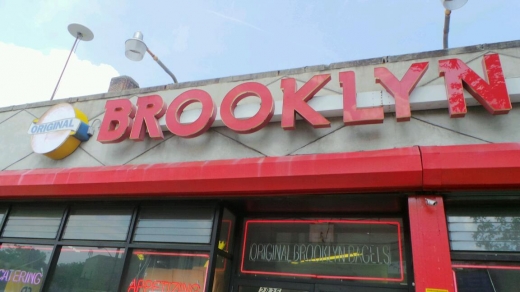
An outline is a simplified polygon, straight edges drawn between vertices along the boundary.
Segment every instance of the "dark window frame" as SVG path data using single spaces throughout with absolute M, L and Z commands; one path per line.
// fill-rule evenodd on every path
M 245 221 L 252 219 L 270 219 L 289 220 L 294 218 L 305 219 L 313 219 L 317 218 L 332 219 L 367 218 L 381 218 L 396 219 L 401 221 L 401 228 L 402 244 L 404 249 L 403 256 L 404 263 L 403 268 L 406 274 L 406 286 L 399 283 L 378 283 L 374 281 L 340 280 L 330 279 L 292 278 L 279 277 L 267 275 L 252 275 L 240 273 L 240 260 L 233 261 L 232 279 L 233 291 L 238 291 L 239 286 L 252 283 L 256 283 L 262 287 L 273 287 L 271 283 L 279 283 L 285 287 L 314 287 L 310 292 L 319 292 L 322 287 L 328 286 L 340 289 L 372 289 L 383 292 L 390 291 L 415 291 L 412 262 L 410 234 L 407 212 L 397 213 L 327 213 L 319 212 L 317 213 L 305 213 L 304 217 L 301 213 L 289 213 L 282 216 L 267 213 L 243 214 L 237 215 L 236 222 L 234 254 L 241 255 L 243 242 L 245 234 Z
M 232 254 L 218 249 L 218 239 L 223 209 L 226 207 L 216 201 L 209 201 L 205 202 L 195 201 L 161 201 L 160 205 L 169 204 L 173 206 L 182 206 L 188 208 L 211 208 L 213 213 L 212 230 L 210 242 L 206 244 L 190 243 L 144 242 L 133 242 L 132 239 L 137 225 L 140 208 L 144 206 L 151 207 L 158 204 L 157 202 L 137 201 L 113 201 L 100 203 L 78 201 L 73 203 L 53 202 L 43 201 L 40 203 L 62 205 L 64 209 L 55 239 L 0 237 L 0 243 L 19 244 L 49 245 L 53 247 L 48 265 L 41 283 L 42 291 L 49 291 L 51 280 L 53 277 L 62 247 L 66 246 L 85 247 L 95 246 L 100 247 L 123 248 L 124 252 L 122 257 L 123 263 L 116 273 L 119 278 L 119 282 L 117 287 L 117 291 L 126 291 L 122 285 L 124 284 L 124 275 L 127 271 L 133 249 L 143 249 L 166 250 L 201 252 L 209 254 L 210 260 L 207 269 L 206 291 L 211 291 L 213 284 L 214 269 L 218 255 L 222 256 L 228 259 L 232 259 Z M 130 221 L 125 240 L 93 240 L 71 239 L 63 239 L 66 224 L 72 209 L 78 207 L 82 208 L 103 209 L 109 209 L 112 207 L 120 207 L 122 204 L 132 209 Z M 35 202 L 11 202 L 6 204 L 4 217 L 0 221 L 0 234 L 2 234 L 13 206 L 33 205 Z M 233 214 L 232 209 L 227 209 Z

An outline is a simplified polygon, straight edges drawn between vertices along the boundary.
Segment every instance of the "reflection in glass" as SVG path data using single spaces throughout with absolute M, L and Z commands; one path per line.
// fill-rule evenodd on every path
M 101 292 L 116 291 L 119 283 L 119 274 L 122 267 L 124 249 L 120 248 L 75 247 L 73 246 L 64 246 L 61 250 L 56 268 L 52 277 L 49 291 L 54 292 L 89 292 L 94 291 Z
M 307 290 L 302 290 L 286 289 L 271 287 L 263 287 L 243 286 L 239 286 L 239 292 L 307 292 Z
M 462 251 L 520 251 L 520 212 L 516 210 L 512 212 L 505 211 L 498 214 L 497 212 L 483 211 L 457 212 L 456 214 L 448 216 L 448 225 L 451 249 Z M 470 216 L 474 214 L 479 216 Z
M 206 282 L 207 266 L 209 258 L 208 254 L 189 252 L 181 252 L 150 250 L 133 250 L 127 273 L 121 291 L 128 292 L 155 291 L 189 291 L 193 292 L 204 291 Z
M 491 268 L 455 268 L 456 281 L 458 292 L 515 292 L 519 291 L 520 283 L 520 267 L 511 267 L 516 270 L 513 270 L 504 267 L 499 269 Z
M 126 239 L 131 217 L 132 211 L 129 207 L 122 209 L 105 209 L 101 210 L 87 209 L 76 209 L 72 211 L 68 219 L 63 239 L 69 239 L 103 240 L 119 240 L 121 241 Z
M 52 250 L 53 246 L 26 245 L 10 244 L 2 244 L 0 247 L 0 292 L 12 292 L 27 291 L 36 292 L 40 291 L 42 282 L 50 260 Z
M 4 237 L 14 237 L 37 238 L 45 238 L 52 239 L 56 238 L 57 232 L 65 209 L 61 207 L 56 208 L 54 207 L 13 207 L 7 220 L 7 222 L 2 235 Z
M 214 277 L 213 287 L 212 291 L 215 292 L 223 292 L 228 291 L 229 282 L 231 269 L 231 261 L 223 257 L 217 255 L 217 259 Z
M 335 220 L 319 219 L 317 220 L 247 220 L 245 224 L 245 234 L 243 254 L 240 271 L 245 274 L 259 274 L 292 277 L 296 276 L 315 278 L 361 280 L 387 282 L 406 282 L 403 257 L 402 235 L 400 231 L 400 222 L 394 219 L 384 220 Z
M 135 242 L 165 242 L 188 243 L 210 243 L 211 231 L 213 223 L 213 209 L 209 208 L 192 209 L 164 207 L 143 207 L 140 212 L 133 240 Z
M 219 248 L 227 252 L 231 252 L 233 249 L 233 243 L 232 241 L 234 228 L 235 226 L 235 216 L 230 212 L 226 209 L 224 209 L 223 216 L 221 224 L 219 240 Z

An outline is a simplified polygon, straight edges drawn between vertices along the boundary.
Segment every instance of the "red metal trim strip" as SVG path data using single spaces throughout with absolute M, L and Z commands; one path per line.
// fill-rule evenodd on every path
M 406 148 L 361 152 L 244 159 L 145 165 L 127 165 L 112 167 L 75 168 L 67 169 L 41 169 L 18 171 L 0 171 L 0 198 L 59 197 L 94 197 L 163 196 L 214 196 L 291 194 L 349 192 L 404 191 L 419 189 L 422 184 L 421 161 L 418 146 Z
M 445 146 L 420 147 L 423 165 L 423 190 L 453 190 L 462 189 L 466 190 L 483 189 L 511 189 L 520 187 L 520 143 L 504 143 L 500 144 L 488 144 Z
M 509 270 L 520 270 L 520 266 L 504 266 L 496 265 L 498 266 L 490 265 L 479 265 L 461 264 L 453 264 L 452 267 L 455 268 L 459 268 L 478 269 L 490 269 Z
M 58 169 L 42 169 L 0 172 L 0 198 L 73 197 L 185 196 L 218 196 L 332 193 L 435 190 L 511 189 L 520 187 L 520 143 L 515 143 L 442 146 L 427 146 L 360 152 L 226 160 L 146 165 L 130 165 L 103 167 Z

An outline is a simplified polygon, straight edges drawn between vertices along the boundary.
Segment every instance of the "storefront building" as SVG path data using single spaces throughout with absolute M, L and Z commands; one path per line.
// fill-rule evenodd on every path
M 0 109 L 0 132 L 2 140 L 0 155 L 0 291 L 191 291 L 290 292 L 310 291 L 381 292 L 418 291 L 425 292 L 520 291 L 520 108 L 520 41 L 508 42 L 231 77 L 141 89 L 129 77 L 114 78 L 108 93 Z

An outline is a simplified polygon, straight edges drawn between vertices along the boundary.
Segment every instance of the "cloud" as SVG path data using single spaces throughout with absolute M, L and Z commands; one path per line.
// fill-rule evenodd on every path
M 0 67 L 0 89 L 1 87 L 0 107 L 50 100 L 52 94 L 69 53 L 67 50 L 51 50 L 48 55 L 33 49 L 0 42 Z M 54 99 L 74 97 L 106 92 L 112 78 L 120 75 L 112 66 L 105 64 L 96 65 L 86 60 L 81 60 L 73 53 L 70 60 Z
M 228 16 L 225 15 L 211 10 L 206 10 L 209 12 L 213 14 L 228 20 L 244 25 L 250 27 L 254 29 L 263 32 L 267 32 L 262 29 L 258 27 L 244 21 Z

